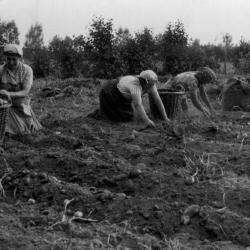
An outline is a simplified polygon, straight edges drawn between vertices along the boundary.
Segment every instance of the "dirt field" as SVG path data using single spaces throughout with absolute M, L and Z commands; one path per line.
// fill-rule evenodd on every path
M 5 150 L 0 163 L 2 190 L 0 204 L 0 250 L 7 250 L 71 250 L 94 249 L 153 249 L 208 249 L 247 249 L 250 243 L 250 115 L 246 113 L 221 113 L 212 121 L 193 111 L 189 118 L 180 118 L 175 123 L 175 129 L 158 122 L 157 129 L 139 131 L 139 127 L 134 124 L 115 124 L 105 121 L 99 121 L 84 117 L 98 105 L 97 95 L 99 86 L 87 80 L 49 81 L 36 81 L 33 96 L 33 108 L 45 129 L 37 134 L 23 137 L 6 138 Z M 63 88 L 70 84 L 73 91 L 53 97 L 43 97 L 40 90 L 47 86 Z M 213 97 L 214 105 L 219 109 L 218 99 Z

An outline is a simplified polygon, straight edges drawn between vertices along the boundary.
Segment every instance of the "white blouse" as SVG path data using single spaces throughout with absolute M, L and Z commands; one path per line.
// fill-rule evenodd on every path
M 129 75 L 127 76 L 125 76 L 121 77 L 118 83 L 117 87 L 118 89 L 124 97 L 130 100 L 132 99 L 132 95 L 136 95 L 141 96 L 142 94 L 142 87 L 141 87 L 139 79 L 135 76 Z

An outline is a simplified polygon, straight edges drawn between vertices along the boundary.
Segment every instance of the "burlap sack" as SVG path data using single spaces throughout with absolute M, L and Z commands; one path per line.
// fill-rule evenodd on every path
M 224 111 L 236 111 L 238 110 L 250 112 L 250 84 L 248 80 L 243 78 L 232 78 L 230 79 L 229 79 L 223 90 L 222 106 Z

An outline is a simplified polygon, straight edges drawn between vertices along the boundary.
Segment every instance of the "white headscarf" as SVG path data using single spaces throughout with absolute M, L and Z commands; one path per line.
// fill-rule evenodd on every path
M 155 84 L 158 80 L 158 78 L 155 72 L 151 70 L 144 70 L 146 71 L 142 71 L 139 76 L 140 78 L 144 79 L 145 83 L 146 84 L 143 84 L 141 83 L 142 88 L 144 93 L 148 91 L 151 87 L 155 85 Z
M 158 78 L 155 72 L 151 70 L 144 70 L 146 71 L 142 71 L 139 76 L 145 79 L 150 83 L 154 83 L 153 84 L 157 82 L 158 80 Z
M 15 54 L 21 57 L 23 56 L 23 54 L 22 47 L 20 45 L 14 44 L 8 44 L 4 46 L 4 54 L 7 53 L 11 54 Z

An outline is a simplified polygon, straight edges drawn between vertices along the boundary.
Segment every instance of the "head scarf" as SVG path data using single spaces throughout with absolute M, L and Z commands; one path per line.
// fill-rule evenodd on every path
M 158 78 L 155 72 L 151 70 L 145 70 L 140 73 L 139 78 L 142 78 L 142 82 L 141 80 L 140 82 L 142 86 L 143 92 L 144 92 L 151 88 L 158 80 Z
M 201 67 L 197 69 L 197 74 L 196 72 L 195 76 L 197 79 L 200 85 L 201 84 L 205 84 L 209 83 L 216 82 L 217 78 L 215 72 L 211 69 L 208 67 Z
M 4 46 L 4 51 L 3 51 L 5 55 L 8 54 L 18 55 L 20 57 L 24 56 L 23 55 L 22 47 L 18 45 L 14 44 L 8 44 Z

